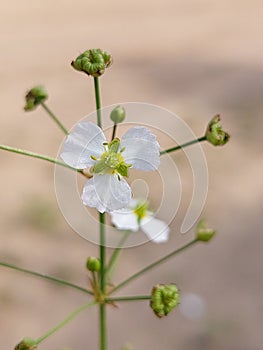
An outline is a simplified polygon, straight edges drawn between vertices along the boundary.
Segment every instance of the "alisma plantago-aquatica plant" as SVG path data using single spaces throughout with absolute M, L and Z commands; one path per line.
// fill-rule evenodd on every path
M 103 123 L 101 109 L 100 84 L 100 78 L 109 68 L 112 63 L 112 56 L 105 51 L 98 49 L 91 49 L 78 56 L 71 64 L 73 68 L 85 74 L 94 81 L 97 122 L 83 121 L 79 122 L 70 133 L 47 105 L 48 94 L 43 86 L 36 86 L 27 92 L 26 97 L 25 111 L 31 111 L 41 106 L 66 136 L 60 159 L 5 145 L 0 145 L 0 149 L 11 152 L 51 162 L 59 166 L 68 168 L 86 177 L 86 181 L 81 197 L 83 205 L 97 209 L 99 224 L 97 231 L 99 237 L 99 252 L 98 257 L 88 257 L 86 265 L 91 281 L 89 289 L 55 277 L 19 267 L 7 262 L 0 262 L 0 266 L 16 270 L 36 277 L 43 278 L 79 291 L 86 294 L 88 298 L 87 303 L 76 309 L 57 325 L 38 338 L 25 337 L 16 345 L 15 350 L 30 350 L 37 349 L 43 341 L 59 330 L 79 314 L 92 307 L 98 307 L 99 313 L 99 350 L 107 350 L 107 309 L 119 302 L 145 300 L 159 318 L 166 317 L 179 303 L 179 291 L 175 281 L 167 285 L 157 282 L 150 290 L 149 295 L 138 295 L 114 297 L 114 293 L 129 283 L 147 272 L 172 258 L 176 255 L 199 242 L 208 242 L 214 235 L 216 231 L 207 228 L 203 220 L 197 225 L 195 237 L 189 242 L 143 268 L 115 286 L 112 276 L 125 240 L 136 231 L 142 230 L 150 241 L 163 244 L 169 240 L 170 227 L 154 213 L 148 200 L 133 197 L 131 187 L 127 181 L 129 173 L 133 169 L 145 171 L 156 171 L 160 164 L 162 156 L 204 141 L 216 146 L 223 145 L 229 140 L 229 134 L 225 132 L 220 124 L 220 118 L 217 114 L 209 123 L 204 135 L 200 137 L 179 145 L 161 151 L 156 135 L 148 128 L 141 125 L 129 127 L 121 139 L 116 136 L 118 125 L 124 122 L 126 115 L 125 107 L 119 105 L 114 108 L 109 116 L 112 123 L 112 136 L 108 141 L 103 131 Z M 106 223 L 106 214 L 117 230 L 122 230 L 122 238 L 108 260 L 106 256 L 107 251 L 105 237 Z

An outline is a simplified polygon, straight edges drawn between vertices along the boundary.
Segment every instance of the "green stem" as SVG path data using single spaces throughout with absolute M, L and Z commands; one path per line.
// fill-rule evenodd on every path
M 51 118 L 63 132 L 66 135 L 70 134 L 69 133 L 68 131 L 60 121 L 55 115 L 44 102 L 40 102 L 40 103 L 43 108 Z
M 103 295 L 105 294 L 106 290 L 106 260 L 105 239 L 105 213 L 99 213 L 100 225 L 100 259 L 101 263 L 100 276 L 100 286 L 102 294 Z M 107 349 L 106 336 L 106 305 L 107 304 L 103 303 L 99 305 L 100 309 L 100 348 L 101 350 L 105 350 Z
M 98 77 L 94 77 L 94 81 L 95 95 L 96 100 L 97 118 L 97 125 L 101 128 L 102 128 L 101 117 L 101 105 L 100 94 L 99 83 L 99 79 Z
M 107 339 L 106 332 L 107 328 L 106 319 L 106 304 L 104 303 L 102 304 L 100 304 L 100 350 L 106 350 L 107 348 Z
M 110 259 L 106 272 L 108 280 L 111 280 L 112 275 L 114 271 L 116 264 L 122 249 L 123 245 L 128 237 L 130 233 L 130 231 L 125 231 L 122 236 L 120 240 L 117 249 L 116 247 Z
M 173 152 L 186 147 L 206 140 L 206 136 L 202 136 L 197 139 L 184 143 L 186 144 L 178 145 L 178 146 L 167 149 L 160 152 L 160 155 L 164 155 L 164 154 Z
M 174 251 L 165 256 L 164 257 L 149 265 L 144 268 L 128 278 L 116 286 L 110 293 L 111 294 L 117 290 L 118 290 L 126 285 L 146 272 L 163 263 L 172 257 L 188 248 L 192 245 L 198 242 L 198 239 L 195 238 L 193 241 L 191 241 L 185 245 Z
M 82 173 L 82 170 L 74 168 L 68 165 L 62 161 L 58 159 L 53 158 L 48 156 L 36 153 L 29 151 L 16 148 L 0 144 L 0 149 L 18 154 L 25 155 L 30 157 L 39 159 L 43 160 L 59 165 L 73 170 L 78 172 Z
M 91 273 L 92 275 L 92 279 L 93 287 L 92 285 L 94 292 L 94 297 L 96 298 L 100 293 L 100 286 L 98 282 L 97 276 L 97 272 L 96 274 L 93 270 Z
M 117 128 L 117 124 L 115 122 L 113 126 L 112 137 L 111 139 L 112 141 L 115 137 Z
M 142 295 L 140 296 L 130 296 L 122 297 L 108 298 L 107 297 L 106 302 L 114 302 L 131 301 L 135 301 L 146 300 L 150 300 L 152 298 L 151 295 Z
M 82 287 L 71 283 L 69 282 L 55 277 L 40 273 L 30 270 L 19 267 L 12 264 L 4 263 L 5 262 L 0 262 L 0 266 L 1 266 L 13 269 L 18 271 L 21 272 L 35 276 L 48 280 L 55 282 L 59 284 L 73 288 L 85 293 L 86 294 L 93 295 L 93 293 L 85 288 Z
M 105 213 L 101 213 L 99 214 L 100 222 L 100 259 L 101 263 L 100 276 L 100 284 L 102 293 L 104 293 L 106 290 L 105 267 L 106 263 L 105 240 Z
M 90 307 L 96 304 L 95 300 L 85 304 L 75 310 L 67 317 L 61 322 L 45 334 L 36 340 L 36 345 L 38 345 L 46 339 L 64 326 L 74 318 L 80 313 L 84 311 Z
M 99 213 L 100 229 L 100 259 L 101 263 L 100 276 L 100 287 L 102 295 L 105 295 L 106 291 L 106 274 L 105 276 L 106 268 L 106 261 L 105 238 L 105 213 Z M 107 348 L 106 322 L 106 304 L 102 302 L 99 306 L 100 333 L 100 350 L 106 350 Z M 101 115 L 101 104 L 99 84 L 99 78 L 94 76 L 94 84 L 96 104 L 97 116 L 97 125 L 102 128 Z
M 94 289 L 97 290 L 98 290 L 98 283 L 96 275 L 94 271 L 92 271 L 91 274 L 92 274 L 92 278 L 94 286 Z

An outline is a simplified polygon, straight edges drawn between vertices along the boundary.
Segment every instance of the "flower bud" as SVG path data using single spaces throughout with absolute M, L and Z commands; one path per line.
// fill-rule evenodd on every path
M 152 298 L 150 304 L 151 307 L 156 315 L 160 318 L 167 315 L 178 305 L 179 301 L 179 292 L 177 287 L 175 284 L 163 285 L 160 284 L 153 287 L 152 292 Z
M 207 242 L 215 235 L 216 231 L 213 229 L 206 228 L 205 222 L 206 221 L 202 220 L 197 224 L 196 233 L 196 238 L 200 241 Z
M 24 108 L 25 111 L 30 111 L 35 109 L 41 102 L 45 102 L 45 101 L 48 97 L 48 95 L 46 91 L 44 86 L 36 86 L 29 90 L 25 97 L 26 101 Z
M 101 265 L 100 259 L 98 258 L 92 257 L 90 257 L 87 259 L 86 266 L 88 270 L 93 272 L 96 271 L 100 271 Z
M 72 67 L 79 71 L 81 71 L 85 73 L 94 77 L 99 77 L 106 71 L 104 70 L 112 64 L 112 58 L 110 54 L 105 51 L 103 51 L 99 49 L 92 49 L 86 51 L 80 55 L 74 60 L 71 63 Z
M 225 144 L 229 141 L 230 137 L 230 136 L 227 132 L 223 131 L 222 127 L 219 122 L 220 122 L 220 115 L 216 115 L 209 123 L 207 128 L 205 136 L 207 141 L 216 146 L 224 145 Z
M 33 350 L 37 349 L 36 341 L 35 341 L 32 339 L 28 338 L 24 338 L 20 343 L 16 345 L 15 350 Z
M 110 115 L 111 120 L 116 124 L 123 122 L 125 118 L 126 113 L 124 107 L 120 106 L 116 106 L 112 111 Z

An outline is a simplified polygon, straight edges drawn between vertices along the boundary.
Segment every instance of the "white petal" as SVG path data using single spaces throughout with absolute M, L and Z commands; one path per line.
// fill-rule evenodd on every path
M 76 125 L 73 132 L 68 135 L 64 144 L 63 150 L 60 156 L 64 161 L 66 163 L 75 168 L 80 169 L 84 169 L 89 167 L 94 164 L 94 160 L 91 159 L 91 156 L 98 157 L 104 152 L 103 144 L 106 140 L 104 135 L 101 129 L 96 124 L 89 122 L 81 122 Z
M 170 231 L 169 227 L 166 223 L 151 216 L 147 216 L 147 217 L 141 220 L 141 224 L 140 225 L 143 232 L 147 235 L 149 239 L 157 243 L 160 243 L 165 242 L 168 240 Z
M 99 198 L 94 185 L 94 180 L 92 177 L 91 179 L 87 181 L 83 189 L 82 195 L 81 199 L 82 197 L 83 204 L 97 209 L 98 211 L 102 213 L 105 212 L 105 206 L 101 203 L 100 198 Z
M 127 207 L 130 201 L 131 197 L 131 190 L 127 182 L 121 178 L 120 181 L 116 175 L 103 174 L 103 175 L 98 174 L 94 174 L 93 178 L 88 181 L 87 182 L 84 187 L 82 195 L 82 199 L 84 204 L 95 208 L 102 213 L 116 210 Z
M 156 140 L 156 136 L 152 133 L 146 128 L 141 126 L 137 126 L 130 129 L 125 133 L 121 141 L 121 148 L 125 147 L 123 154 L 126 163 L 132 164 L 134 168 L 146 171 L 156 170 L 160 163 L 160 146 Z
M 123 209 L 116 211 L 110 212 L 112 224 L 117 228 L 121 230 L 130 230 L 135 232 L 139 230 L 139 227 L 137 217 L 133 211 L 127 208 L 128 209 Z

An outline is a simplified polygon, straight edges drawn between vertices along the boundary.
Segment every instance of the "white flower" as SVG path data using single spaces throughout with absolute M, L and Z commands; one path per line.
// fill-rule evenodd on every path
M 167 242 L 170 230 L 168 225 L 164 222 L 160 220 L 155 218 L 153 213 L 148 210 L 148 203 L 137 199 L 133 199 L 127 208 L 111 212 L 111 220 L 114 226 L 121 230 L 130 230 L 135 232 L 141 229 L 147 236 L 151 240 L 157 243 Z
M 160 163 L 160 156 L 159 145 L 154 134 L 151 133 L 147 128 L 140 126 L 134 127 L 128 130 L 124 135 L 121 140 L 115 139 L 108 144 L 104 135 L 102 129 L 93 123 L 84 121 L 77 124 L 72 133 L 67 136 L 61 156 L 65 163 L 77 169 L 84 169 L 89 168 L 94 176 L 86 182 L 83 190 L 82 197 L 84 205 L 97 208 L 101 213 L 116 210 L 127 207 L 131 199 L 131 191 L 130 187 L 124 178 L 128 176 L 128 172 L 129 168 L 133 168 L 146 171 L 153 171 L 157 169 Z

